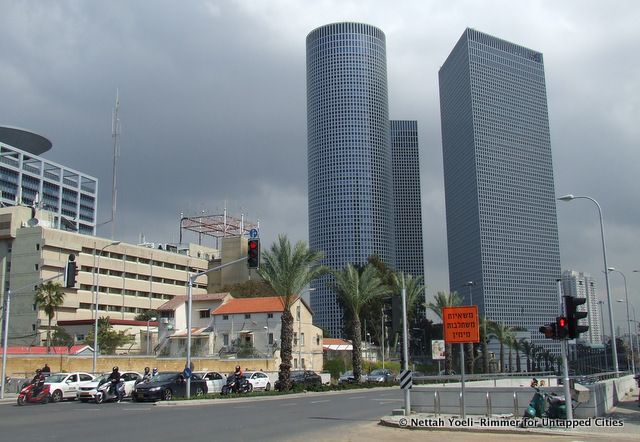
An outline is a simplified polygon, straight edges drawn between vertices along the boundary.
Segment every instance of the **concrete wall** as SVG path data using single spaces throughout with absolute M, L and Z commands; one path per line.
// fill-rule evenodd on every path
M 92 357 L 59 355 L 18 356 L 8 355 L 7 360 L 7 371 L 8 375 L 15 378 L 24 377 L 31 377 L 37 368 L 42 368 L 47 362 L 53 372 L 64 371 L 69 372 L 73 371 L 92 372 Z M 161 371 L 183 371 L 186 362 L 185 358 L 156 358 L 140 356 L 100 356 L 97 360 L 97 372 L 111 372 L 112 367 L 117 365 L 120 370 L 132 370 L 142 372 L 145 366 L 152 368 L 156 367 Z M 275 360 L 255 359 L 236 359 L 222 360 L 202 358 L 192 358 L 196 370 L 211 370 L 226 373 L 232 373 L 236 365 L 240 365 L 244 369 L 270 371 L 277 371 L 278 367 Z

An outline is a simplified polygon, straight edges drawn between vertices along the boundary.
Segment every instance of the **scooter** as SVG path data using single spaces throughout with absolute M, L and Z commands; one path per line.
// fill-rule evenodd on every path
M 253 389 L 253 385 L 243 376 L 238 380 L 236 376 L 229 376 L 226 384 L 222 387 L 221 394 L 226 395 L 230 393 L 250 393 Z
M 125 385 L 123 381 L 117 383 L 115 388 L 115 392 L 112 391 L 112 386 L 111 382 L 105 382 L 99 385 L 95 394 L 94 398 L 95 404 L 101 404 L 101 403 L 115 400 L 119 402 L 124 398 L 125 394 Z
M 566 419 L 567 415 L 566 402 L 564 397 L 553 394 L 549 394 L 541 391 L 538 386 L 537 382 L 535 380 L 530 384 L 535 391 L 534 395 L 524 413 L 523 419 L 543 418 L 544 417 L 552 419 Z
M 34 385 L 32 384 L 28 384 L 21 390 L 19 394 L 17 399 L 17 403 L 20 407 L 28 403 L 34 403 L 47 404 L 50 400 L 50 389 L 49 385 L 45 384 L 40 390 L 37 395 L 33 395 Z

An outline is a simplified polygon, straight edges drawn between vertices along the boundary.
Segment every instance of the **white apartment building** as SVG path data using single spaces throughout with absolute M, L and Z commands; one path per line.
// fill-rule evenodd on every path
M 588 342 L 591 344 L 602 344 L 602 319 L 600 313 L 600 306 L 596 290 L 596 286 L 595 279 L 590 275 L 586 273 L 571 270 L 567 270 L 562 273 L 562 282 L 563 294 L 580 298 L 586 298 L 587 302 L 577 308 L 580 311 L 586 311 L 589 315 L 580 322 L 589 326 L 588 331 L 580 335 L 580 339 Z

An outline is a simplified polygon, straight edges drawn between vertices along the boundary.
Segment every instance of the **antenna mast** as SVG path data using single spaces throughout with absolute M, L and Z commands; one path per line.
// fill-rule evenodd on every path
M 119 92 L 117 88 L 116 95 L 116 100 L 115 107 L 112 118 L 112 127 L 113 149 L 113 161 L 112 184 L 112 208 L 111 221 L 112 223 L 111 236 L 112 241 L 115 235 L 116 221 L 117 184 L 117 159 L 119 155 L 119 145 L 120 125 L 120 121 L 118 117 L 119 107 Z

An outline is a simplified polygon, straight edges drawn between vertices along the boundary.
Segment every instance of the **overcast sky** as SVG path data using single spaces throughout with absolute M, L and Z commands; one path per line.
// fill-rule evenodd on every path
M 338 21 L 360 21 L 377 26 L 386 33 L 390 113 L 391 119 L 417 119 L 419 124 L 427 296 L 448 288 L 448 278 L 440 122 L 437 71 L 467 26 L 544 53 L 556 194 L 588 195 L 600 201 L 604 214 L 609 265 L 626 272 L 630 299 L 640 310 L 640 270 L 639 204 L 640 124 L 640 3 L 636 1 L 357 1 L 333 0 L 139 1 L 0 1 L 0 124 L 26 128 L 49 138 L 55 146 L 44 157 L 100 179 L 99 221 L 110 217 L 112 152 L 111 117 L 117 88 L 120 94 L 121 146 L 118 175 L 117 239 L 136 243 L 141 234 L 154 243 L 178 241 L 180 214 L 221 213 L 225 201 L 230 212 L 261 220 L 261 236 L 268 245 L 280 233 L 287 233 L 292 240 L 308 240 L 305 37 L 315 27 Z M 602 300 L 605 296 L 600 232 L 596 208 L 587 199 L 557 204 L 562 268 L 588 272 L 599 279 Z M 621 275 L 611 275 L 613 300 L 625 298 Z M 626 322 L 624 304 L 615 304 L 614 315 Z M 107 226 L 97 233 L 108 238 L 112 229 Z

